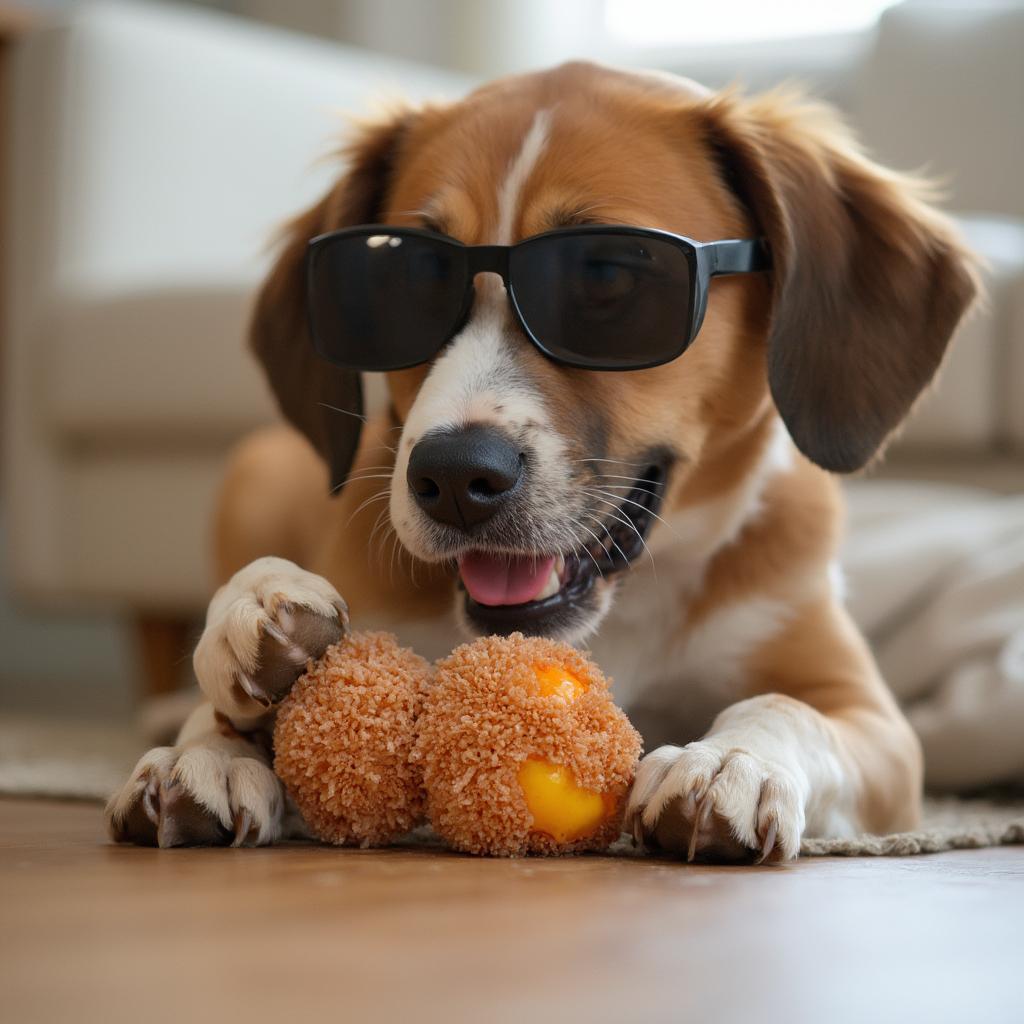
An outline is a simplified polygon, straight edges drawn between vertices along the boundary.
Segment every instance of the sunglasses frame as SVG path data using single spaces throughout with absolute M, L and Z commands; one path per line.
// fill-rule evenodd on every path
M 511 245 L 467 245 L 446 235 L 420 228 L 368 223 L 315 236 L 308 244 L 306 252 L 306 288 L 309 331 L 316 352 L 328 362 L 349 369 L 353 368 L 334 358 L 320 342 L 312 320 L 315 266 L 319 254 L 334 241 L 346 238 L 375 235 L 410 236 L 435 241 L 460 252 L 466 271 L 466 293 L 462 310 L 445 339 L 430 356 L 382 371 L 360 372 L 392 372 L 428 363 L 465 325 L 474 301 L 476 274 L 495 273 L 502 278 L 517 322 L 531 342 L 543 355 L 560 365 L 597 372 L 625 372 L 656 367 L 673 361 L 685 353 L 699 332 L 706 314 L 710 282 L 713 277 L 764 271 L 771 268 L 771 256 L 766 239 L 730 239 L 702 242 L 664 230 L 623 225 L 584 225 L 556 229 L 529 237 Z M 665 357 L 623 366 L 599 366 L 552 353 L 534 332 L 521 311 L 510 274 L 511 255 L 513 251 L 541 244 L 548 239 L 589 234 L 596 235 L 622 235 L 637 238 L 649 237 L 669 242 L 686 257 L 689 267 L 689 297 L 690 322 L 677 348 Z

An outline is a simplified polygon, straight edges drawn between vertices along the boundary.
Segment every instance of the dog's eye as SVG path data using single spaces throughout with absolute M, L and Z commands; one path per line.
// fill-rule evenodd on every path
M 600 303 L 613 302 L 627 295 L 635 286 L 635 276 L 632 270 L 621 263 L 609 260 L 588 259 L 581 266 L 581 282 L 582 290 L 589 301 Z

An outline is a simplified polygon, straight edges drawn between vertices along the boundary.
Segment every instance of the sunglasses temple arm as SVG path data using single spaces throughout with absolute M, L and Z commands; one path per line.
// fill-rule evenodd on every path
M 771 267 L 771 258 L 767 242 L 761 238 L 754 240 L 729 240 L 707 243 L 704 247 L 708 260 L 708 268 L 711 276 L 717 276 L 766 270 Z

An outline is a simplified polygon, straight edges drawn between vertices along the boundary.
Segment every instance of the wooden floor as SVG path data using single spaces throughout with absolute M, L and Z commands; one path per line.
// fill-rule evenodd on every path
M 107 846 L 94 806 L 0 800 L 0 1021 L 232 1021 L 373 1020 L 703 1022 L 1024 1021 L 1024 847 L 971 851 L 904 859 L 806 860 L 787 868 L 707 868 L 660 861 L 601 858 L 496 861 L 417 851 L 359 852 L 297 845 L 263 850 L 154 850 Z

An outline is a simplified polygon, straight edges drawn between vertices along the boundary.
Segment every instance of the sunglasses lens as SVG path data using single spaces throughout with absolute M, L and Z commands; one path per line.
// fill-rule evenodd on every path
M 680 354 L 688 337 L 692 310 L 692 273 L 687 252 L 671 241 L 652 236 L 612 233 L 582 232 L 524 242 L 512 251 L 509 265 L 513 296 L 522 319 L 540 346 L 554 358 L 579 366 L 601 369 L 627 369 L 662 363 Z
M 462 249 L 446 242 L 396 230 L 388 233 L 363 233 L 333 236 L 311 249 L 308 266 L 309 310 L 314 346 L 322 357 L 351 370 L 382 371 L 398 369 L 427 361 L 439 351 L 458 324 L 466 297 L 466 263 Z

